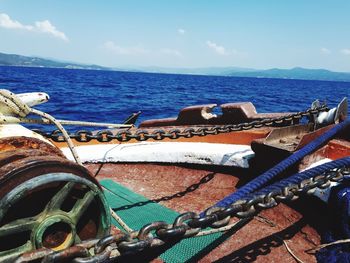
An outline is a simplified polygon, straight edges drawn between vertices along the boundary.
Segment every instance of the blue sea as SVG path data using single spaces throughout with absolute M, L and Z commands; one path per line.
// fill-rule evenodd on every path
M 10 90 L 17 93 L 44 91 L 50 95 L 50 101 L 36 108 L 47 112 L 61 119 L 80 120 L 102 122 L 121 122 L 133 112 L 142 111 L 138 122 L 152 118 L 175 117 L 181 108 L 192 105 L 215 103 L 219 105 L 227 102 L 249 101 L 253 102 L 259 112 L 270 112 L 299 111 L 307 109 L 315 99 L 327 102 L 329 106 L 334 107 L 344 97 L 350 95 L 350 82 L 315 81 L 297 80 L 206 76 L 167 74 L 140 73 L 126 72 L 64 69 L 41 68 L 11 67 L 1 66 L 0 71 L 0 88 Z M 221 112 L 217 108 L 216 113 Z

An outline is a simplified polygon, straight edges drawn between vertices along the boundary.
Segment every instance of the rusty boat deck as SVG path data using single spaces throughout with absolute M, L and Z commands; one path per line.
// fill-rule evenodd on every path
M 183 108 L 177 118 L 144 121 L 138 128 L 126 128 L 93 132 L 82 131 L 70 136 L 74 143 L 74 150 L 81 158 L 83 166 L 70 161 L 75 159 L 72 148 L 68 148 L 63 135 L 58 133 L 37 133 L 20 128 L 11 136 L 7 135 L 13 131 L 9 125 L 1 130 L 0 147 L 0 206 L 7 213 L 4 219 L 0 218 L 0 243 L 7 238 L 7 234 L 17 234 L 24 222 L 27 234 L 6 244 L 0 244 L 0 256 L 9 259 L 17 258 L 18 262 L 25 262 L 43 258 L 58 257 L 65 260 L 89 256 L 87 248 L 95 247 L 96 256 L 104 256 L 96 252 L 96 238 L 102 238 L 111 232 L 116 239 L 124 231 L 115 225 L 109 229 L 109 211 L 111 205 L 105 203 L 102 192 L 105 181 L 112 182 L 144 198 L 147 203 L 159 204 L 179 214 L 191 211 L 198 214 L 205 210 L 306 145 L 334 128 L 336 124 L 319 125 L 299 122 L 305 115 L 314 120 L 313 112 L 276 114 L 258 114 L 251 103 L 233 103 L 221 105 L 222 115 L 212 114 L 213 104 Z M 205 250 L 192 256 L 189 262 L 316 262 L 315 254 L 308 252 L 321 244 L 320 234 L 327 225 L 327 206 L 322 191 L 316 195 L 307 195 L 293 202 L 281 202 L 277 206 L 261 211 L 239 227 L 227 230 Z M 321 147 L 282 173 L 278 178 L 296 173 L 315 165 L 350 156 L 350 139 L 348 130 L 340 133 Z M 112 262 L 166 261 L 161 256 L 164 251 L 172 247 L 160 246 L 142 252 L 115 258 Z M 109 246 L 108 257 L 118 250 L 118 244 Z M 144 203 L 136 202 L 134 206 L 142 210 Z M 347 116 L 340 116 L 336 122 L 343 122 Z M 230 218 L 230 224 L 238 222 L 238 218 Z M 118 203 L 111 208 L 118 214 Z M 198 237 L 190 237 L 188 243 Z M 105 258 L 99 262 L 110 262 Z M 176 262 L 176 257 L 168 262 Z M 18 246 L 16 251 L 11 245 Z
M 101 163 L 85 165 L 97 180 L 111 179 L 154 202 L 161 204 L 179 213 L 190 211 L 199 213 L 231 193 L 262 172 L 256 169 L 241 169 L 230 167 L 225 167 L 182 164 L 182 165 L 147 163 Z M 324 226 L 327 217 L 325 204 L 319 200 L 309 197 L 290 204 L 280 204 L 274 208 L 263 211 L 253 218 L 253 220 L 236 232 L 228 233 L 225 241 L 215 247 L 210 253 L 198 256 L 195 261 L 203 262 L 296 262 L 295 258 L 288 250 L 304 262 L 316 262 L 314 255 L 306 252 L 320 244 L 320 236 L 317 231 Z M 325 146 L 312 155 L 305 158 L 300 165 L 300 170 L 306 167 L 311 163 L 325 158 L 334 159 L 350 155 L 350 142 L 343 140 L 332 140 Z

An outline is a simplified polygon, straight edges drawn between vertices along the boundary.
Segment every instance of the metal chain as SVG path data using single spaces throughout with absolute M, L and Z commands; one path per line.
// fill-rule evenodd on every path
M 202 229 L 209 227 L 218 228 L 225 226 L 229 224 L 230 218 L 234 217 L 244 220 L 251 218 L 262 210 L 271 208 L 277 206 L 279 202 L 294 200 L 304 193 L 310 193 L 317 188 L 328 188 L 331 182 L 341 182 L 345 177 L 350 175 L 350 167 L 343 167 L 328 171 L 322 174 L 303 181 L 298 184 L 292 184 L 279 190 L 275 190 L 266 194 L 252 197 L 251 199 L 242 199 L 225 208 L 216 207 L 212 209 L 207 210 L 202 218 L 197 213 L 189 212 L 179 215 L 171 225 L 163 221 L 158 221 L 145 225 L 138 231 L 107 236 L 99 240 L 94 240 L 86 241 L 80 244 L 59 252 L 54 252 L 48 249 L 42 249 L 24 254 L 18 258 L 16 262 L 26 262 L 36 259 L 42 259 L 42 262 L 58 262 L 68 259 L 75 263 L 100 262 L 130 254 L 135 254 L 150 248 L 161 246 L 175 240 L 197 236 Z M 93 256 L 88 252 L 93 250 Z
M 320 106 L 320 107 L 288 115 L 275 118 L 267 118 L 246 123 L 222 125 L 219 125 L 207 127 L 190 127 L 183 129 L 171 129 L 167 130 L 161 129 L 156 129 L 150 132 L 148 130 L 138 129 L 132 132 L 125 129 L 121 130 L 114 134 L 109 130 L 102 130 L 94 134 L 90 131 L 83 130 L 69 135 L 71 139 L 74 139 L 79 142 L 88 142 L 92 140 L 96 140 L 100 142 L 109 142 L 113 140 L 117 140 L 120 142 L 126 142 L 132 139 L 139 141 L 145 141 L 149 139 L 160 140 L 167 138 L 171 139 L 186 138 L 190 138 L 196 136 L 216 135 L 216 134 L 247 130 L 255 128 L 260 128 L 266 126 L 270 126 L 286 124 L 293 124 L 296 120 L 297 122 L 304 117 L 310 117 L 323 111 L 327 111 L 330 109 L 325 105 Z M 56 142 L 65 142 L 65 138 L 60 131 L 56 130 L 50 133 L 37 130 L 34 131 Z

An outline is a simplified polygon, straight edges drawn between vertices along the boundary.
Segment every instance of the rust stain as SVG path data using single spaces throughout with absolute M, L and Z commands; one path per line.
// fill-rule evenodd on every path
M 97 179 L 109 178 L 148 198 L 180 213 L 188 211 L 200 212 L 232 192 L 242 184 L 243 178 L 252 171 L 206 167 L 192 167 L 154 164 L 104 164 L 102 168 L 99 164 L 88 164 L 87 168 L 94 174 L 98 169 Z M 258 215 L 265 220 L 253 220 L 248 224 L 231 236 L 227 233 L 227 241 L 217 245 L 210 253 L 197 258 L 199 262 L 211 262 L 215 261 L 224 262 L 230 261 L 237 262 L 295 262 L 287 251 L 282 240 L 288 240 L 288 245 L 304 262 L 315 262 L 315 257 L 304 252 L 307 249 L 314 247 L 314 244 L 320 244 L 320 238 L 317 232 L 311 227 L 310 222 L 318 219 L 317 210 L 311 221 L 303 218 L 303 214 L 310 206 L 301 204 L 297 211 L 283 203 L 272 209 L 263 211 Z M 240 173 L 240 178 L 234 175 Z M 273 222 L 273 225 L 265 222 Z
M 332 159 L 336 159 L 347 156 L 350 156 L 350 142 L 345 140 L 338 139 L 336 140 L 331 140 L 328 145 L 327 152 L 327 154 L 328 158 Z
M 35 149 L 16 149 L 18 150 L 4 151 L 0 151 L 0 198 L 1 198 L 12 189 L 16 187 L 20 184 L 36 176 L 47 173 L 64 172 L 71 173 L 89 180 L 98 185 L 98 183 L 90 174 L 86 168 L 59 156 L 55 155 L 49 155 L 47 152 Z
M 60 150 L 54 146 L 50 145 L 50 144 L 36 138 L 27 137 L 21 136 L 14 136 L 16 137 L 12 137 L 0 138 L 0 150 L 1 152 L 14 150 L 39 149 L 45 152 L 49 155 L 53 155 L 61 157 L 65 157 L 64 156 Z

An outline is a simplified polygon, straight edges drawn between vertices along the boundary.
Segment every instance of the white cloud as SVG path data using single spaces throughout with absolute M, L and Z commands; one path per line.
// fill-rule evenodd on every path
M 340 52 L 343 54 L 348 55 L 350 55 L 350 49 L 342 49 Z
M 164 48 L 160 50 L 161 55 L 162 54 L 174 56 L 179 57 L 183 57 L 182 53 L 179 51 L 175 49 L 165 48 Z
M 221 55 L 228 55 L 236 53 L 239 53 L 235 50 L 233 50 L 229 51 L 224 48 L 224 47 L 217 44 L 213 42 L 208 40 L 206 43 L 209 48 L 210 48 L 218 54 Z
M 179 34 L 184 35 L 186 32 L 184 29 L 180 28 L 179 27 L 178 32 Z
M 53 36 L 57 38 L 59 38 L 65 41 L 68 41 L 68 39 L 64 33 L 60 31 L 57 30 L 56 27 L 51 24 L 50 21 L 46 20 L 42 21 L 39 21 L 35 22 L 35 27 L 39 32 L 51 34 Z
M 331 52 L 332 51 L 324 47 L 323 46 L 320 50 L 322 54 L 330 54 Z
M 111 51 L 116 54 L 123 55 L 133 55 L 144 54 L 149 53 L 149 51 L 140 46 L 130 47 L 122 47 L 116 44 L 112 41 L 108 41 L 104 43 L 103 47 L 110 51 Z
M 15 20 L 12 20 L 8 15 L 4 13 L 0 13 L 0 27 L 2 27 L 8 29 L 19 29 L 32 30 L 34 29 L 33 26 L 28 26 L 24 25 L 19 22 Z
M 16 20 L 12 20 L 9 15 L 8 15 L 4 13 L 0 13 L 0 27 L 8 29 L 15 29 L 24 30 L 48 34 L 56 38 L 58 38 L 64 41 L 68 42 L 69 40 L 65 34 L 66 33 L 60 32 L 62 31 L 57 30 L 55 26 L 51 24 L 49 20 L 40 21 L 36 21 L 34 25 L 25 25 Z

